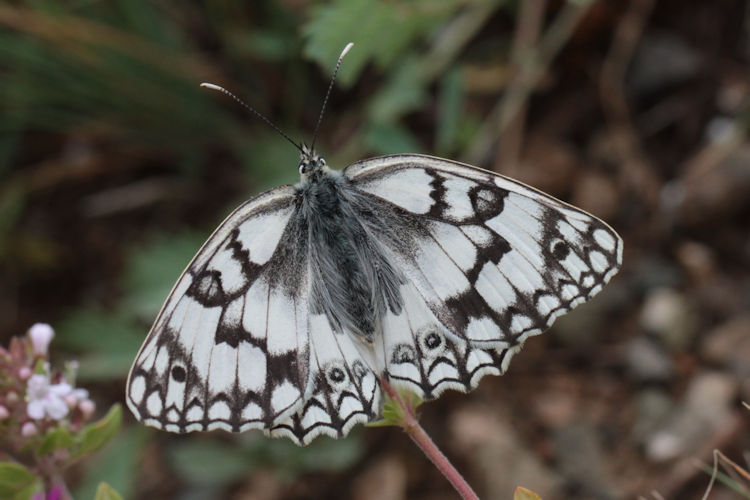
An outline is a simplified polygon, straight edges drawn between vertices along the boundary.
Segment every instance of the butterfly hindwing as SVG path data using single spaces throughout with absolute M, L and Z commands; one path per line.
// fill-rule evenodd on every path
M 356 424 L 373 420 L 379 414 L 380 395 L 379 376 L 374 369 L 375 363 L 370 349 L 354 335 L 346 331 L 338 333 L 334 331 L 325 315 L 311 315 L 309 324 L 311 357 L 311 390 L 300 407 L 287 418 L 275 424 L 269 432 L 274 436 L 289 436 L 304 445 L 321 433 L 334 437 L 343 437 Z
M 600 220 L 523 184 L 493 173 L 447 160 L 419 155 L 394 155 L 366 160 L 350 166 L 343 172 L 359 195 L 358 206 L 379 205 L 379 218 L 389 220 L 382 225 L 408 227 L 408 231 L 391 234 L 378 228 L 378 221 L 368 220 L 366 208 L 362 217 L 372 236 L 383 243 L 400 269 L 414 285 L 437 319 L 452 333 L 476 347 L 503 348 L 519 345 L 526 337 L 542 332 L 560 315 L 596 294 L 618 269 L 621 261 L 622 243 L 618 235 Z
M 485 349 L 477 347 L 451 333 L 435 316 L 412 283 L 401 286 L 400 294 L 403 299 L 403 308 L 400 314 L 388 313 L 383 322 L 383 335 L 376 340 L 374 348 L 380 366 L 384 366 L 391 384 L 402 386 L 414 392 L 424 399 L 436 398 L 447 389 L 452 389 L 467 392 L 473 389 L 484 375 L 503 373 L 516 349 Z

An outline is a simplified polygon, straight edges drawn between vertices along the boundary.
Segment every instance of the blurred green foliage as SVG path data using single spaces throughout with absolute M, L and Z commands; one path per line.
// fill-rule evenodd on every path
M 337 168 L 368 155 L 428 151 L 450 156 L 466 148 L 481 119 L 465 110 L 466 81 L 457 57 L 493 14 L 506 3 L 501 0 L 472 0 L 382 2 L 374 0 L 338 0 L 301 7 L 295 2 L 152 2 L 145 0 L 118 0 L 110 2 L 26 0 L 0 6 L 0 190 L 0 269 L 23 269 L 56 259 L 55 254 L 32 249 L 53 246 L 30 232 L 22 221 L 30 200 L 50 185 L 39 179 L 43 155 L 28 144 L 41 137 L 51 144 L 86 143 L 105 159 L 131 169 L 155 159 L 173 166 L 173 176 L 204 183 L 218 155 L 241 166 L 246 175 L 243 181 L 259 190 L 297 181 L 296 149 L 222 96 L 198 88 L 200 81 L 215 82 L 235 92 L 293 136 L 309 139 L 328 78 L 340 51 L 351 40 L 355 45 L 342 66 L 338 84 L 346 88 L 359 85 L 358 96 L 337 117 L 330 111 L 323 128 L 355 123 L 355 131 L 334 147 L 322 134 L 319 144 L 329 163 Z M 56 325 L 59 345 L 80 360 L 79 377 L 86 382 L 116 387 L 119 400 L 125 375 L 153 319 L 177 278 L 211 231 L 211 227 L 162 229 L 157 233 L 150 226 L 138 241 L 124 248 L 118 302 L 105 305 L 90 299 Z M 284 478 L 310 471 L 345 469 L 363 454 L 357 432 L 347 440 L 320 439 L 303 449 L 283 440 L 267 440 L 257 432 L 230 444 L 207 436 L 159 440 L 165 457 L 184 482 L 221 485 L 239 480 L 258 467 L 273 468 Z M 92 498 L 105 480 L 126 498 L 136 496 L 135 480 L 145 448 L 152 452 L 153 432 L 130 425 L 86 472 L 77 491 L 77 498 Z M 412 112 L 431 109 L 436 123 L 434 137 L 417 137 L 403 119 Z M 64 175 L 67 163 L 61 159 L 54 171 Z
M 113 488 L 108 484 L 104 482 L 99 483 L 99 484 L 94 497 L 95 500 L 122 500 L 122 496 Z

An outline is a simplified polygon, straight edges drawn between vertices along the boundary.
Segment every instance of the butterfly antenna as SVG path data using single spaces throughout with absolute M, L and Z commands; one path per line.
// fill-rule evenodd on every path
M 328 100 L 332 90 L 337 74 L 343 58 L 354 45 L 350 42 L 345 46 L 338 59 L 329 84 L 319 116 L 314 132 L 311 148 L 313 151 L 319 128 L 321 124 Z
M 222 87 L 209 83 L 201 83 L 200 86 L 223 93 L 228 96 L 253 113 L 268 125 L 280 134 L 292 144 L 301 152 L 303 152 L 302 146 L 292 140 L 289 136 L 262 114 L 247 104 L 235 95 Z

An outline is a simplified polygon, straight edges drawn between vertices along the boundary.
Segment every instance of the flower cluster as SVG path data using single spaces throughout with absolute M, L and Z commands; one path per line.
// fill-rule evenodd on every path
M 49 346 L 55 334 L 50 325 L 38 323 L 32 326 L 24 337 L 12 338 L 7 349 L 0 347 L 0 492 L 9 493 L 11 498 L 56 499 L 66 500 L 70 498 L 61 472 L 76 461 L 95 452 L 115 435 L 120 425 L 121 413 L 117 404 L 100 422 L 88 423 L 96 409 L 86 390 L 74 386 L 78 366 L 76 362 L 68 362 L 61 371 L 52 369 L 49 359 Z
M 62 373 L 52 371 L 48 359 L 48 347 L 55 333 L 49 324 L 37 323 L 30 328 L 25 338 L 12 338 L 8 349 L 0 348 L 0 421 L 8 421 L 19 426 L 19 434 L 3 436 L 10 439 L 11 449 L 17 448 L 29 437 L 41 434 L 65 420 L 73 430 L 80 427 L 93 415 L 95 407 L 86 390 L 74 387 L 77 363 L 68 363 Z

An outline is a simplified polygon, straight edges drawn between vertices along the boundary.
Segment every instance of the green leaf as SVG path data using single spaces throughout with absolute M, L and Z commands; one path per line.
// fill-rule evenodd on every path
M 541 500 L 541 497 L 532 491 L 522 487 L 518 486 L 515 490 L 513 500 Z
M 119 430 L 122 418 L 122 411 L 119 404 L 115 404 L 105 416 L 99 421 L 89 425 L 84 428 L 79 435 L 72 456 L 75 459 L 81 458 L 97 451 L 101 448 L 115 436 Z
M 110 485 L 104 482 L 101 482 L 98 487 L 95 496 L 95 500 L 123 500 L 122 496 L 117 493 Z
M 12 500 L 32 500 L 35 494 L 44 493 L 44 484 L 38 477 L 35 481 L 12 496 Z
M 304 28 L 306 39 L 305 54 L 328 69 L 332 69 L 340 53 L 348 42 L 353 42 L 356 47 L 346 56 L 346 63 L 342 65 L 338 80 L 343 86 L 352 85 L 368 62 L 373 61 L 381 68 L 390 67 L 395 60 L 413 47 L 419 45 L 415 42 L 440 27 L 444 21 L 465 2 L 458 0 L 450 0 L 438 2 L 431 0 L 413 0 L 409 2 L 385 2 L 374 0 L 338 0 L 320 6 L 314 9 L 310 20 Z
M 47 432 L 43 438 L 36 451 L 36 456 L 42 456 L 53 452 L 59 449 L 70 448 L 75 444 L 75 440 L 68 430 L 68 429 L 60 427 Z
M 20 464 L 8 462 L 0 462 L 0 498 L 9 498 L 14 496 L 27 489 L 37 481 L 37 476 L 31 470 Z
M 392 399 L 386 392 L 385 397 L 385 401 L 383 405 L 382 419 L 366 424 L 366 426 L 371 427 L 394 426 L 405 427 L 406 421 L 405 409 L 399 401 Z M 416 413 L 417 408 L 425 401 L 416 394 L 404 388 L 395 388 L 404 404 L 412 413 Z
M 153 433 L 152 429 L 138 424 L 124 429 L 110 444 L 97 454 L 96 459 L 84 461 L 85 470 L 82 478 L 78 481 L 74 494 L 74 498 L 87 499 L 93 498 L 100 482 L 105 481 L 120 493 L 124 498 L 134 498 L 137 485 L 144 449 Z
M 419 57 L 413 56 L 407 58 L 396 68 L 390 74 L 387 81 L 375 96 L 371 98 L 367 105 L 366 114 L 368 120 L 381 124 L 394 124 L 403 115 L 412 111 L 422 108 L 427 99 L 426 83 L 421 75 L 422 71 Z

